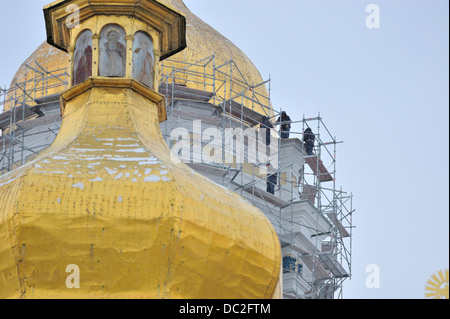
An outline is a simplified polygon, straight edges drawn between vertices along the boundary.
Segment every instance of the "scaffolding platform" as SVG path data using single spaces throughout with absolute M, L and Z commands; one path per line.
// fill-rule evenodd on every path
M 204 102 L 209 102 L 214 95 L 214 93 L 190 88 L 186 86 L 178 84 L 171 84 L 167 85 L 163 84 L 159 88 L 159 93 L 166 95 L 169 99 L 170 103 L 171 98 L 176 99 L 181 99 L 197 101 Z
M 300 256 L 300 259 L 304 262 L 307 267 L 314 270 L 314 280 L 317 281 L 327 279 L 331 278 L 330 277 L 329 271 L 324 267 L 323 263 L 317 262 L 318 256 L 307 255 L 305 256 Z
M 220 124 L 221 120 L 216 117 L 212 116 L 209 116 L 199 111 L 199 112 L 195 113 L 191 111 L 186 111 L 180 108 L 179 108 L 171 110 L 174 117 L 181 117 L 181 118 L 189 116 L 193 118 L 195 118 L 195 120 L 200 121 L 204 124 L 210 125 L 214 125 L 218 126 Z M 196 101 L 197 104 L 200 101 Z M 211 104 L 205 104 L 207 106 Z
M 334 213 L 328 213 L 326 214 L 332 223 L 337 227 L 342 238 L 346 238 L 351 236 L 343 225 L 337 218 Z
M 226 113 L 232 115 L 237 118 L 242 120 L 252 125 L 252 126 L 256 126 L 262 123 L 262 119 L 263 115 L 233 100 L 227 100 L 219 106 L 220 109 L 224 108 Z
M 253 191 L 253 187 L 248 187 L 250 188 L 244 188 L 244 191 L 255 196 L 256 197 L 263 200 L 264 201 L 282 209 L 287 207 L 290 206 L 290 203 L 282 199 L 263 190 L 256 188 Z
M 220 167 L 212 165 L 208 165 L 203 163 L 186 163 L 187 167 L 188 166 L 197 172 L 201 172 L 207 175 L 212 175 L 224 178 L 228 173 L 229 171 L 230 170 L 224 167 Z
M 39 117 L 25 121 L 16 123 L 16 126 L 20 128 L 21 130 L 26 131 L 30 130 L 36 127 L 44 125 L 50 125 L 54 123 L 58 123 L 62 121 L 61 115 L 57 114 L 53 115 L 50 115 L 42 117 Z
M 322 160 L 318 159 L 317 155 L 312 155 L 310 156 L 306 156 L 305 159 L 307 163 L 310 167 L 314 173 L 315 175 L 319 177 L 320 182 L 327 182 L 335 180 L 333 178 L 324 165 Z
M 329 254 L 323 254 L 325 255 L 320 255 L 320 263 L 323 267 L 331 272 L 335 278 L 345 278 L 349 277 L 349 275 L 345 270 L 339 263 L 333 255 Z
M 39 109 L 41 107 L 38 105 L 32 107 L 27 106 L 23 108 L 21 107 L 16 107 L 12 109 L 0 114 L 0 130 L 4 130 L 10 127 L 11 123 L 11 118 L 13 124 L 17 124 L 18 121 L 24 119 L 24 120 L 28 119 L 32 117 L 37 117 L 42 115 Z

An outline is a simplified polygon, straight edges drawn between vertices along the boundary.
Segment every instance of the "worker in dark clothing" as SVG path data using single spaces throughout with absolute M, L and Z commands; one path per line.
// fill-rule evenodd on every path
M 290 135 L 291 124 L 292 122 L 290 118 L 284 110 L 281 114 L 281 116 L 277 119 L 276 124 L 279 125 L 280 125 L 280 137 L 283 139 L 288 139 Z
M 268 166 L 267 164 L 268 169 L 267 182 L 267 192 L 273 195 L 275 194 L 275 186 L 277 185 L 278 175 L 277 177 L 277 172 L 273 170 L 273 168 Z
M 267 146 L 270 145 L 271 129 L 274 129 L 274 127 L 272 123 L 269 119 L 268 117 L 264 116 L 262 118 L 261 128 L 266 130 L 266 141 L 265 141 Z
M 307 128 L 304 132 L 303 136 L 303 140 L 305 145 L 306 152 L 308 156 L 313 155 L 313 152 L 315 140 L 315 135 L 312 131 L 311 128 Z

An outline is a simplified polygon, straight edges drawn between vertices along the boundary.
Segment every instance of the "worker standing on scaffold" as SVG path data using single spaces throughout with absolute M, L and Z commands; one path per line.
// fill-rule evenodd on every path
M 313 155 L 313 152 L 315 140 L 315 135 L 312 131 L 311 128 L 307 128 L 304 132 L 303 136 L 303 140 L 304 142 L 307 155 L 309 156 Z
M 282 110 L 281 116 L 277 119 L 276 124 L 279 125 L 280 125 L 280 137 L 283 139 L 289 139 L 290 134 L 291 124 L 292 123 L 291 119 L 284 110 L 283 112 Z

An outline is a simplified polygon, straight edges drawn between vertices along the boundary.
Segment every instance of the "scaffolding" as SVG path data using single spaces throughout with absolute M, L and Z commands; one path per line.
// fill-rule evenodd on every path
M 297 147 L 297 151 L 282 158 L 278 155 L 276 169 L 277 183 L 274 195 L 266 191 L 268 173 L 263 173 L 267 162 L 256 158 L 248 158 L 246 163 L 226 162 L 227 151 L 226 142 L 232 133 L 227 128 L 253 129 L 260 132 L 263 115 L 273 120 L 281 115 L 282 110 L 274 110 L 271 101 L 271 79 L 256 84 L 248 83 L 233 59 L 217 66 L 215 54 L 193 63 L 167 59 L 161 63 L 161 76 L 159 92 L 165 95 L 168 120 L 162 125 L 162 134 L 171 150 L 175 142 L 170 134 L 176 128 L 192 126 L 193 120 L 201 120 L 203 124 L 215 127 L 222 133 L 222 161 L 197 165 L 194 169 L 206 169 L 221 177 L 221 185 L 245 197 L 266 214 L 277 232 L 283 249 L 294 252 L 296 256 L 284 255 L 283 270 L 286 276 L 291 275 L 304 282 L 309 290 L 302 293 L 294 291 L 285 293 L 285 298 L 343 298 L 343 283 L 351 276 L 353 195 L 344 191 L 336 185 L 337 146 L 342 143 L 330 133 L 321 116 L 292 121 L 293 130 L 289 133 L 295 138 L 287 140 L 277 138 L 276 146 L 278 154 L 286 153 L 287 149 Z M 29 145 L 27 138 L 49 134 L 55 137 L 59 129 L 59 122 L 49 123 L 46 131 L 30 132 L 24 124 L 33 119 L 45 116 L 41 111 L 50 90 L 57 88 L 66 89 L 68 85 L 68 68 L 47 71 L 36 62 L 32 65 L 25 65 L 25 74 L 12 88 L 0 90 L 0 110 L 4 107 L 7 111 L 0 115 L 0 127 L 2 131 L 0 142 L 0 163 L 1 175 L 24 164 L 31 158 L 24 153 L 34 155 L 50 143 Z M 202 103 L 213 110 L 214 116 L 188 113 L 176 106 L 179 101 L 186 103 Z M 313 154 L 307 157 L 303 148 L 302 134 L 307 127 L 312 128 L 317 138 Z M 308 223 L 298 219 L 299 206 L 315 219 Z M 211 142 L 200 141 L 199 149 L 192 149 L 191 158 Z M 246 153 L 251 147 L 251 140 L 247 138 L 245 146 Z M 300 247 L 301 241 L 308 242 L 308 247 Z M 279 137 L 274 129 L 272 135 Z M 35 75 L 28 79 L 28 73 Z M 305 265 L 311 270 L 308 274 Z
M 353 228 L 352 219 L 353 211 L 353 194 L 349 194 L 336 187 L 337 146 L 343 142 L 338 140 L 332 135 L 320 115 L 314 118 L 303 118 L 301 121 L 303 133 L 307 127 L 315 130 L 316 143 L 312 155 L 305 155 L 308 170 L 303 171 L 302 189 L 301 193 L 310 201 L 316 201 L 317 212 L 315 217 L 324 216 L 330 221 L 331 227 L 326 240 L 320 243 L 316 242 L 316 250 L 313 256 L 313 268 L 325 265 L 331 272 L 331 276 L 327 278 L 313 278 L 312 294 L 326 297 L 329 289 L 338 293 L 338 298 L 343 298 L 343 282 L 351 276 L 351 270 L 352 232 Z M 330 182 L 329 188 L 323 185 Z M 316 239 L 320 236 L 325 234 L 317 234 Z
M 49 146 L 52 143 L 36 144 L 29 147 L 25 141 L 30 138 L 37 138 L 37 143 L 43 132 L 35 132 L 29 133 L 25 132 L 30 128 L 25 125 L 25 121 L 45 116 L 40 109 L 48 102 L 46 99 L 52 91 L 56 90 L 63 91 L 68 88 L 68 67 L 50 71 L 43 67 L 36 61 L 24 64 L 24 72 L 21 78 L 16 79 L 15 84 L 8 88 L 0 89 L 0 110 L 4 111 L 0 116 L 0 128 L 1 132 L 0 141 L 0 168 L 1 174 L 8 172 L 20 166 L 24 165 L 27 160 L 26 154 L 30 153 L 37 155 L 40 150 Z M 47 129 L 54 133 L 55 138 L 59 128 L 57 122 Z

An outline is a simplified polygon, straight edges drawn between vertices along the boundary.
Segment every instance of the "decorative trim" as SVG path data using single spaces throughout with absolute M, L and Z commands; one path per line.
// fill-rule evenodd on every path
M 116 78 L 96 78 L 90 77 L 85 81 L 73 87 L 61 94 L 60 100 L 61 110 L 61 115 L 64 116 L 64 113 L 67 102 L 80 95 L 94 88 L 103 88 L 126 89 L 130 89 L 141 95 L 157 105 L 158 106 L 159 122 L 163 122 L 167 120 L 167 116 L 165 102 L 165 97 L 159 93 L 132 79 Z
M 131 0 L 112 1 L 92 0 L 87 2 L 83 0 L 61 0 L 44 7 L 44 14 L 46 25 L 48 43 L 66 52 L 70 42 L 70 30 L 66 25 L 66 20 L 71 14 L 65 11 L 65 6 L 70 3 L 79 5 L 80 11 L 80 24 L 93 17 L 98 16 L 112 16 L 116 15 L 126 17 L 132 17 L 143 22 L 159 33 L 159 40 L 161 47 L 161 55 L 160 59 L 163 60 L 183 50 L 187 47 L 186 36 L 186 19 L 184 15 L 154 0 L 139 1 Z

